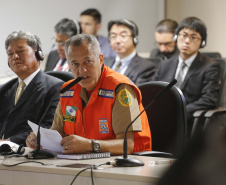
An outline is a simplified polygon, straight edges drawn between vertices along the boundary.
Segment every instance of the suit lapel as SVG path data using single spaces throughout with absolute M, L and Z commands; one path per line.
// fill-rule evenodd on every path
M 131 61 L 128 66 L 128 67 L 125 72 L 124 75 L 126 76 L 130 76 L 128 75 L 132 72 L 130 71 L 134 71 L 132 70 L 139 64 L 138 55 L 136 54 L 134 58 L 133 57 Z
M 38 73 L 32 80 L 26 88 L 25 90 L 18 101 L 14 108 L 15 109 L 19 108 L 22 104 L 23 105 L 26 100 L 30 98 L 30 96 L 32 96 L 36 91 L 37 93 L 38 88 L 40 88 L 40 84 L 42 83 L 43 73 L 44 72 L 40 71 Z
M 179 61 L 178 56 L 174 57 L 168 61 L 167 60 L 169 68 L 167 69 L 168 73 L 168 78 L 166 79 L 169 79 L 169 82 L 173 80 L 174 78 L 175 80 L 175 76 L 177 68 Z M 167 62 L 165 61 L 164 61 L 162 62 Z
M 105 58 L 104 61 L 105 65 L 111 68 L 112 68 L 113 65 L 115 61 L 115 58 Z

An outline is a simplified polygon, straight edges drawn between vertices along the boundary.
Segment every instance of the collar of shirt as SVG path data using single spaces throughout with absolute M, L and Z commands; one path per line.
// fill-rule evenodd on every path
M 24 89 L 26 89 L 26 88 L 32 80 L 40 70 L 40 68 L 38 68 L 38 69 L 25 79 L 23 80 L 26 85 Z M 19 83 L 22 81 L 19 77 L 18 79 Z
M 61 71 L 69 71 L 69 66 L 67 61 L 67 59 L 62 67 Z M 59 68 L 61 64 L 62 58 L 60 58 L 57 64 L 53 70 L 54 71 L 59 71 L 58 68 Z
M 132 52 L 131 54 L 124 58 L 120 58 L 117 54 L 114 65 L 113 64 L 112 69 L 116 64 L 116 62 L 120 60 L 121 62 L 121 66 L 119 72 L 119 73 L 124 74 L 130 63 L 132 59 L 136 55 L 136 51 Z
M 184 61 L 185 62 L 187 67 L 185 67 L 183 71 L 183 75 L 182 79 L 184 80 L 185 77 L 192 63 L 197 55 L 197 54 L 192 56 L 186 60 L 185 61 L 179 56 L 178 58 L 179 60 L 177 68 L 175 75 L 175 79 L 176 78 L 181 68 L 181 66 L 183 62 Z

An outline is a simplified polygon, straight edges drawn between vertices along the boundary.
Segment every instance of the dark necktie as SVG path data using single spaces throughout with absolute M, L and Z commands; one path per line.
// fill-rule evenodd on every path
M 176 78 L 177 80 L 177 87 L 180 88 L 182 84 L 183 80 L 183 76 L 185 67 L 187 66 L 185 62 L 183 61 L 180 68 L 179 72 Z

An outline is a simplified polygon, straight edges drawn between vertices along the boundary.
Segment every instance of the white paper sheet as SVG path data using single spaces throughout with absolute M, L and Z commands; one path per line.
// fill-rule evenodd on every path
M 63 148 L 60 144 L 61 140 L 62 140 L 62 136 L 60 135 L 58 131 L 44 128 L 40 127 L 40 133 L 41 137 L 40 141 L 41 145 L 44 149 L 47 149 L 54 152 L 61 153 L 62 153 Z M 35 124 L 28 120 L 28 123 L 31 128 L 32 128 L 33 132 L 37 135 L 38 127 L 39 126 Z

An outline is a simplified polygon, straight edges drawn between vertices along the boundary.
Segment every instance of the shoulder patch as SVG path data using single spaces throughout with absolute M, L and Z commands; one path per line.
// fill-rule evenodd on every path
M 125 89 L 123 89 L 119 92 L 118 99 L 121 105 L 129 107 L 127 106 L 131 106 L 132 102 L 132 97 L 129 91 Z
M 73 97 L 74 91 L 75 90 L 69 90 L 67 91 L 62 94 L 61 93 L 61 98 L 66 97 Z
M 114 98 L 114 91 L 112 90 L 103 89 L 99 89 L 98 92 L 98 96 L 108 98 Z

